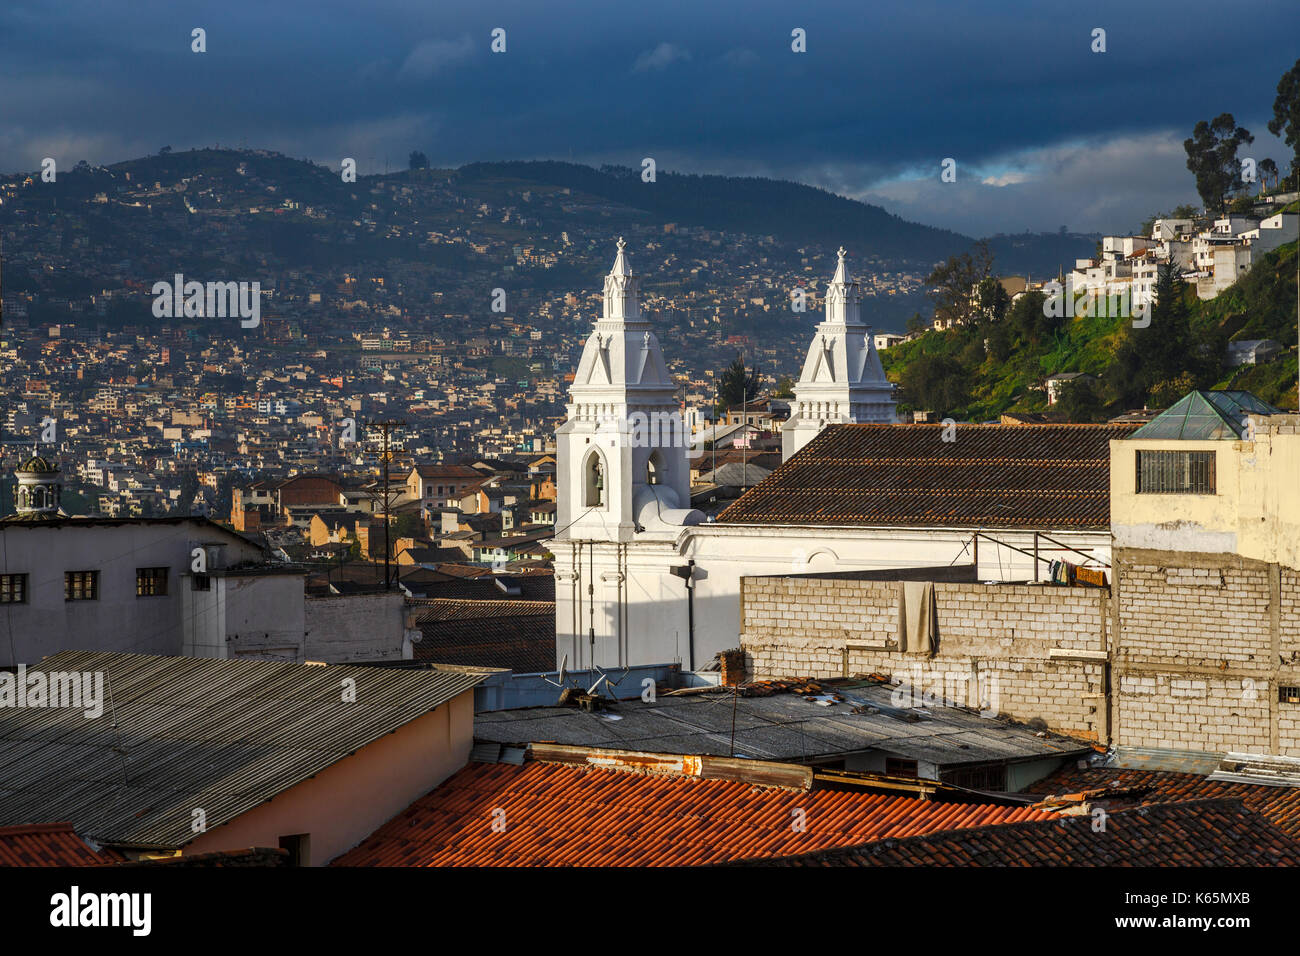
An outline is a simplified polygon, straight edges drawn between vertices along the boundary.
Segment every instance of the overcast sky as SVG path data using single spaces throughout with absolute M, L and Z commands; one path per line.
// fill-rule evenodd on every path
M 411 149 L 422 149 L 436 167 L 478 160 L 546 158 L 637 166 L 648 155 L 663 169 L 790 178 L 882 205 L 903 217 L 976 235 L 1031 230 L 1117 231 L 1135 227 L 1146 215 L 1196 198 L 1181 144 L 1195 122 L 1229 110 L 1257 136 L 1245 153 L 1283 163 L 1288 152 L 1266 131 L 1277 80 L 1300 56 L 1300 2 L 1293 0 L 1070 2 L 1063 0 L 856 0 L 850 3 L 698 0 L 467 2 L 456 0 L 232 0 L 198 3 L 167 0 L 5 0 L 0 10 L 0 171 L 36 170 L 43 156 L 105 164 L 157 151 L 215 144 L 265 147 L 327 163 L 355 156 L 362 173 L 402 167 Z M 957 183 L 940 182 L 940 163 L 948 156 L 957 160 Z M 191 29 L 206 29 L 207 53 L 191 53 Z M 807 53 L 791 52 L 792 29 L 806 30 Z M 506 53 L 491 53 L 491 31 L 506 30 Z M 1091 52 L 1093 28 L 1106 30 L 1106 53 Z

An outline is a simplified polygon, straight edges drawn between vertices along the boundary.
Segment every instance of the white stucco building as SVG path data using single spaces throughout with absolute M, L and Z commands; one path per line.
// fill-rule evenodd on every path
M 578 364 L 565 421 L 557 430 L 557 521 L 551 549 L 555 556 L 557 664 L 566 660 L 570 669 L 680 662 L 687 668 L 705 665 L 716 652 L 739 645 L 741 576 L 967 566 L 982 579 L 1025 580 L 1046 572 L 1046 556 L 1069 553 L 1077 563 L 1109 564 L 1108 440 L 1122 435 L 1112 426 L 894 426 L 893 405 L 842 251 L 826 301 L 826 318 L 815 330 L 786 431 L 786 458 L 813 441 L 809 453 L 793 458 L 711 522 L 689 506 L 690 437 L 684 428 L 658 341 L 638 302 L 638 282 L 621 239 L 614 267 L 605 280 L 604 305 Z
M 48 655 L 71 650 L 123 652 L 202 657 L 336 662 L 404 660 L 412 657 L 411 637 L 400 592 L 349 596 L 306 597 L 303 568 L 275 560 L 260 544 L 200 516 L 128 519 L 70 517 L 59 508 L 61 484 L 57 465 L 35 454 L 18 471 L 17 513 L 0 521 L 0 667 L 36 664 Z

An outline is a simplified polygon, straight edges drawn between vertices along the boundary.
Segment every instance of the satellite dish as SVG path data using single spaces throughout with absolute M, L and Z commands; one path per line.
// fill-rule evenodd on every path
M 567 668 L 567 653 L 565 653 L 562 658 L 558 674 L 558 681 L 553 681 L 548 678 L 543 677 L 543 680 L 557 687 L 564 687 Z

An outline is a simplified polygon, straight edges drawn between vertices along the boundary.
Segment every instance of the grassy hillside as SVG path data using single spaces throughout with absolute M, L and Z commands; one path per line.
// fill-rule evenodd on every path
M 926 334 L 888 350 L 881 357 L 890 380 L 900 383 L 903 408 L 925 408 L 963 420 L 989 420 L 1006 411 L 1037 412 L 1048 409 L 1042 380 L 1056 373 L 1083 372 L 1099 379 L 1091 393 L 1074 395 L 1064 408 L 1054 407 L 1053 414 L 1078 420 L 1101 420 L 1146 402 L 1155 407 L 1168 404 L 1169 395 L 1195 387 L 1242 388 L 1280 407 L 1297 408 L 1296 291 L 1296 243 L 1267 254 L 1242 280 L 1214 300 L 1200 301 L 1189 287 L 1178 287 L 1170 302 L 1156 307 L 1149 329 L 1132 329 L 1128 318 L 1097 316 L 1051 319 L 1044 317 L 1041 296 L 1023 296 L 1001 322 Z M 1287 349 L 1281 359 L 1264 365 L 1225 370 L 1221 364 L 1224 346 L 1232 340 L 1274 338 Z

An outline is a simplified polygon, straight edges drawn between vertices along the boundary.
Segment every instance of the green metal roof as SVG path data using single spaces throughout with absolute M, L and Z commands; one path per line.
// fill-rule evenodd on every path
M 1245 419 L 1248 414 L 1268 415 L 1281 414 L 1282 410 L 1262 401 L 1249 392 L 1237 390 L 1197 390 L 1189 393 L 1133 434 L 1132 439 L 1215 440 L 1238 440 L 1245 431 Z

